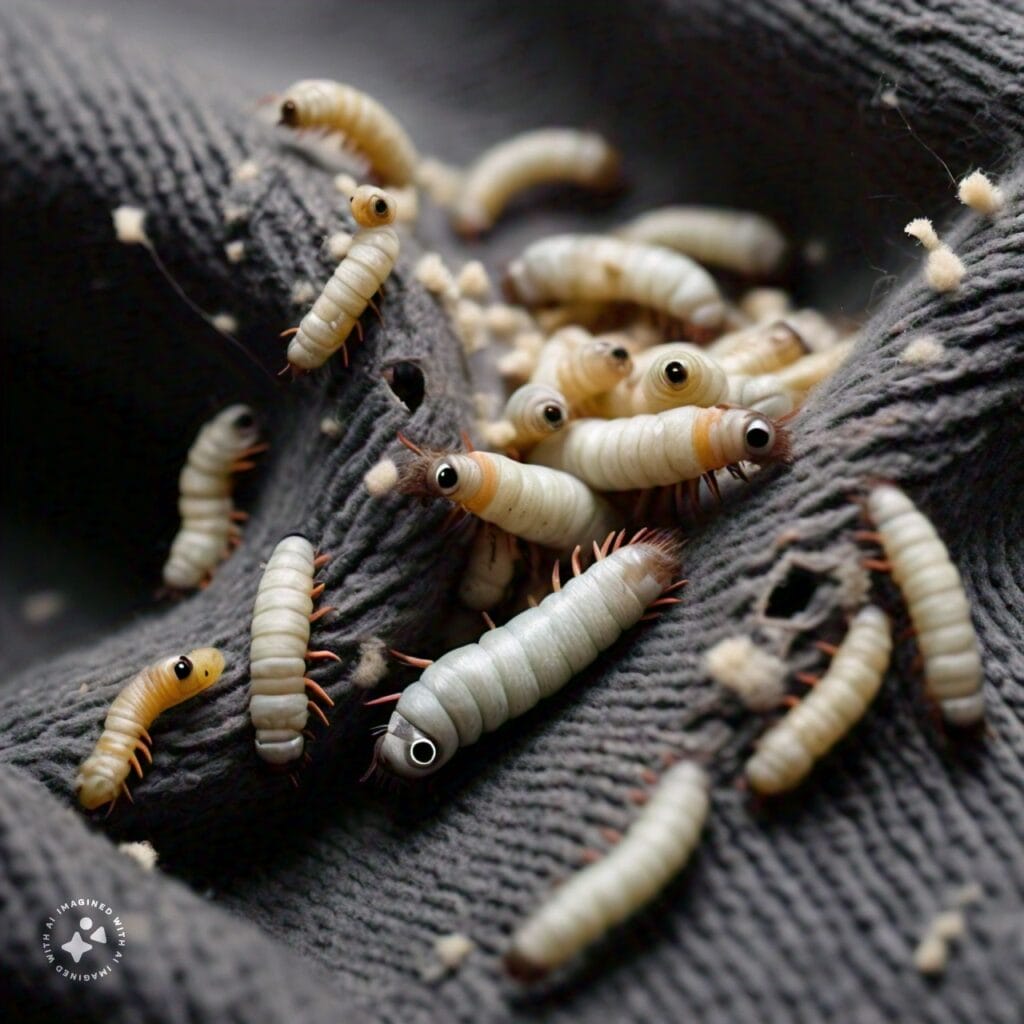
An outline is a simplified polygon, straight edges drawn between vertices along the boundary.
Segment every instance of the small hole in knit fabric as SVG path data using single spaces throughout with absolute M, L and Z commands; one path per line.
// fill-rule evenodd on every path
M 406 406 L 413 414 L 422 403 L 425 392 L 425 379 L 421 368 L 415 362 L 403 361 L 386 368 L 383 372 L 382 376 L 393 392 Z
M 791 618 L 806 610 L 810 604 L 818 586 L 819 578 L 816 574 L 798 566 L 792 566 L 783 580 L 771 591 L 765 612 L 766 616 L 772 618 Z

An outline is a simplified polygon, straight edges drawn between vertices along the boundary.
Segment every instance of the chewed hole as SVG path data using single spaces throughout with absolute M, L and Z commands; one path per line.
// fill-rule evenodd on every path
M 819 575 L 797 565 L 793 565 L 789 569 L 785 577 L 771 592 L 765 610 L 765 617 L 787 619 L 792 618 L 807 610 L 821 581 Z
M 422 403 L 425 395 L 425 378 L 422 370 L 418 364 L 408 361 L 403 361 L 394 364 L 384 369 L 382 376 L 395 395 L 406 405 L 410 412 L 415 412 Z

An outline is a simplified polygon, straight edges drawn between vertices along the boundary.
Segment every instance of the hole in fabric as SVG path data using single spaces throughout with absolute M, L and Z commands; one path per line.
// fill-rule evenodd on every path
M 421 368 L 415 363 L 407 361 L 402 361 L 384 369 L 382 376 L 395 395 L 403 402 L 410 412 L 415 412 L 422 403 L 425 393 L 425 379 Z
M 787 619 L 794 617 L 807 609 L 813 598 L 819 583 L 817 574 L 795 565 L 790 567 L 784 579 L 771 591 L 765 611 L 766 617 Z

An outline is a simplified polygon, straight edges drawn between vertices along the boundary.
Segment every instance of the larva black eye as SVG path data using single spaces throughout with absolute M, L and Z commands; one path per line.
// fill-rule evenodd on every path
M 612 357 L 619 362 L 624 362 L 629 358 L 629 354 L 628 350 L 621 346 L 613 349 L 611 352 Z
M 770 424 L 764 420 L 758 419 L 751 422 L 746 429 L 745 436 L 745 443 L 748 450 L 755 453 L 761 453 L 769 449 L 773 441 L 774 432 Z
M 458 486 L 459 478 L 457 471 L 449 463 L 442 463 L 438 468 L 435 474 L 435 478 L 438 488 L 445 493 L 452 491 Z
M 189 658 L 185 657 L 181 657 L 174 663 L 173 670 L 178 680 L 185 680 L 193 672 L 193 665 Z
M 239 430 L 245 430 L 252 427 L 255 423 L 255 418 L 252 413 L 246 412 L 238 415 L 234 421 L 234 427 Z
M 296 103 L 291 100 L 287 100 L 282 103 L 280 110 L 280 123 L 289 126 L 294 126 L 298 121 L 298 109 Z
M 556 405 L 546 405 L 542 413 L 544 418 L 550 425 L 557 425 L 561 423 L 563 418 L 562 410 Z
M 387 214 L 388 210 L 388 204 L 386 200 L 380 197 L 377 197 L 374 203 L 374 212 L 379 216 L 383 216 Z
M 671 383 L 678 385 L 686 382 L 688 375 L 687 369 L 680 361 L 674 360 L 666 365 L 664 371 L 666 379 Z
M 418 738 L 413 742 L 409 748 L 409 759 L 414 766 L 422 768 L 427 767 L 433 764 L 437 757 L 437 748 L 433 742 L 424 738 Z

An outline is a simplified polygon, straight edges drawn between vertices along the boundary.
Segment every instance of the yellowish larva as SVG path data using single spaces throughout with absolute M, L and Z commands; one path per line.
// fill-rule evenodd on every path
M 856 342 L 856 337 L 852 336 L 837 342 L 833 346 L 809 354 L 777 371 L 775 375 L 787 392 L 800 402 L 812 388 L 832 376 L 849 357 Z
M 341 347 L 346 365 L 348 364 L 346 340 L 375 293 L 380 290 L 390 274 L 398 257 L 400 242 L 393 225 L 396 213 L 395 201 L 388 193 L 370 186 L 359 186 L 351 200 L 353 215 L 361 228 L 354 237 L 347 254 L 338 265 L 323 291 L 290 340 L 287 355 L 289 363 L 298 369 L 309 370 L 319 367 Z
M 629 376 L 633 365 L 629 351 L 621 337 L 617 335 L 595 337 L 581 327 L 566 327 L 554 333 L 541 348 L 530 379 L 531 383 L 548 385 L 559 391 L 570 406 L 574 407 L 597 395 L 604 394 Z
M 565 182 L 598 189 L 609 188 L 618 181 L 620 164 L 618 153 L 598 134 L 564 128 L 546 128 L 523 133 L 496 145 L 481 155 L 465 174 L 454 205 L 453 218 L 456 229 L 462 234 L 475 235 L 490 229 L 513 198 L 525 190 L 541 184 Z
M 330 80 L 304 80 L 294 84 L 283 95 L 280 110 L 281 123 L 296 129 L 319 129 L 341 133 L 350 148 L 367 158 L 373 171 L 383 183 L 403 186 L 412 183 L 418 158 L 415 146 L 396 118 L 377 101 L 365 93 L 348 85 Z
M 944 544 L 930 521 L 898 487 L 884 483 L 872 489 L 867 497 L 867 511 L 874 524 L 892 571 L 893 578 L 903 594 L 916 634 L 923 661 L 926 695 L 937 703 L 946 722 L 958 726 L 973 726 L 984 718 L 983 675 L 979 647 L 961 577 Z
M 759 323 L 722 336 L 707 347 L 706 352 L 718 361 L 724 371 L 731 374 L 752 375 L 774 372 L 806 355 L 808 350 L 801 337 L 793 327 L 783 319 L 770 323 Z
M 748 760 L 745 771 L 753 791 L 763 794 L 776 794 L 794 788 L 804 780 L 816 762 L 853 728 L 862 717 L 877 694 L 890 661 L 892 642 L 889 619 L 877 607 L 867 606 L 855 616 L 827 671 L 806 696 L 786 713 L 761 739 L 753 756 Z
M 188 453 L 187 461 L 179 476 L 179 510 L 181 525 L 163 569 L 164 584 L 175 589 L 189 589 L 199 586 L 228 554 L 231 541 L 240 533 L 234 520 L 238 518 L 231 501 L 232 473 L 252 466 L 244 459 L 262 448 L 256 444 L 260 432 L 253 412 L 248 406 L 238 404 L 226 408 L 201 428 Z
M 153 743 L 147 729 L 163 711 L 190 698 L 218 681 L 225 665 L 224 655 L 216 648 L 200 648 L 181 656 L 172 656 L 142 669 L 119 693 L 110 706 L 101 735 L 92 754 L 83 763 L 74 782 L 78 798 L 84 808 L 92 810 L 108 803 L 113 804 L 122 793 L 130 799 L 126 781 L 132 766 L 142 778 L 142 769 L 135 752 L 140 750 L 151 764 L 152 756 L 147 744 Z

